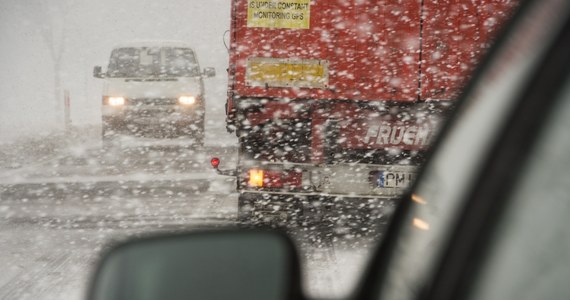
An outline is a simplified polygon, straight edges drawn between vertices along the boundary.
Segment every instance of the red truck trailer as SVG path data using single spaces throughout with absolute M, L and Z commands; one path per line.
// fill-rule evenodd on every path
M 517 1 L 497 0 L 232 0 L 228 101 L 226 105 L 228 129 L 235 131 L 239 139 L 239 158 L 236 172 L 239 195 L 239 219 L 246 222 L 265 221 L 269 219 L 296 223 L 318 218 L 333 211 L 336 215 L 335 222 L 348 223 L 360 218 L 370 219 L 383 214 L 378 212 L 409 186 L 441 119 L 449 109 L 463 83 L 478 61 L 500 24 L 514 7 Z

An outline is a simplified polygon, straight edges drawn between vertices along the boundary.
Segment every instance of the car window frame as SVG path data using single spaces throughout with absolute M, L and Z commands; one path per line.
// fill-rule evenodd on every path
M 510 196 L 522 175 L 522 171 L 528 161 L 531 151 L 536 145 L 541 129 L 545 126 L 544 121 L 549 115 L 564 88 L 570 73 L 570 20 L 567 11 L 564 24 L 552 44 L 547 46 L 549 50 L 538 70 L 534 73 L 531 81 L 510 114 L 508 123 L 499 136 L 484 164 L 482 171 L 467 198 L 463 202 L 464 206 L 453 231 L 434 278 L 433 284 L 422 299 L 467 299 L 479 269 L 488 253 L 492 234 L 509 204 L 513 200 Z
M 380 292 L 378 288 L 378 284 L 384 281 L 390 266 L 390 260 L 395 251 L 398 236 L 403 226 L 407 226 L 404 222 L 412 204 L 409 200 L 419 183 L 425 175 L 425 164 L 419 172 L 416 181 L 410 190 L 400 199 L 400 203 L 395 210 L 392 220 L 379 244 L 378 248 L 374 251 L 360 283 L 356 290 L 355 298 L 362 299 L 378 299 Z M 521 1 L 517 11 L 513 14 L 513 18 L 500 31 L 497 39 L 473 74 L 472 78 L 457 101 L 456 106 L 451 113 L 449 118 L 445 121 L 440 133 L 434 141 L 426 157 L 428 162 L 438 150 L 442 141 L 449 132 L 451 127 L 461 115 L 458 111 L 464 107 L 469 94 L 473 92 L 475 87 L 485 74 L 485 70 L 491 67 L 493 59 L 507 42 L 511 34 L 517 30 L 517 24 L 528 12 L 528 10 L 532 8 L 532 4 L 541 1 Z M 434 299 L 431 292 L 422 293 L 422 299 Z M 455 247 L 449 246 L 444 246 L 445 254 Z M 442 281 L 434 280 L 434 287 L 437 285 L 443 285 Z M 437 276 L 444 276 L 439 268 Z M 455 230 L 451 236 L 456 237 L 458 230 Z M 443 261 L 438 263 L 441 267 Z M 447 245 L 454 245 L 451 242 Z
M 484 232 L 485 241 L 484 250 L 469 281 L 469 293 L 465 299 L 505 299 L 506 295 L 490 297 L 489 293 L 504 293 L 512 295 L 523 295 L 529 299 L 564 299 L 568 294 L 568 284 L 559 285 L 554 288 L 544 288 L 544 282 L 567 282 L 567 277 L 553 276 L 555 272 L 561 270 L 569 272 L 567 260 L 554 259 L 552 255 L 568 255 L 570 252 L 562 249 L 570 249 L 570 245 L 564 235 L 570 236 L 565 213 L 570 204 L 566 197 L 570 192 L 568 183 L 570 179 L 567 166 L 570 162 L 570 156 L 566 155 L 570 149 L 570 140 L 565 139 L 567 129 L 570 128 L 570 72 L 567 72 L 564 86 L 547 112 L 528 154 L 524 161 L 520 161 L 521 171 L 516 173 L 517 177 L 511 190 L 506 196 L 502 209 L 497 212 L 491 230 Z M 519 261 L 515 265 L 512 260 L 528 260 L 528 264 Z M 545 241 L 557 245 L 546 246 Z M 514 288 L 513 284 L 518 285 L 522 288 Z

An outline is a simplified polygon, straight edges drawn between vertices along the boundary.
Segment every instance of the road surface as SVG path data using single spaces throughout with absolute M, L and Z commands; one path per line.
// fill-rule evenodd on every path
M 67 143 L 65 149 L 30 150 L 50 142 L 40 140 L 21 147 L 26 155 L 9 158 L 5 151 L 0 166 L 0 248 L 0 299 L 83 299 L 91 272 L 100 255 L 109 245 L 128 238 L 162 232 L 199 230 L 207 228 L 234 225 L 237 209 L 237 196 L 232 178 L 220 177 L 210 170 L 208 163 L 211 155 L 219 156 L 227 167 L 235 166 L 236 147 L 232 145 L 207 145 L 200 149 L 184 142 L 166 144 L 142 141 L 120 149 L 101 149 L 99 142 L 95 140 Z M 364 260 L 367 246 L 328 239 L 317 243 L 300 240 L 306 287 L 310 295 L 324 297 L 343 294 L 357 277 L 357 272 Z

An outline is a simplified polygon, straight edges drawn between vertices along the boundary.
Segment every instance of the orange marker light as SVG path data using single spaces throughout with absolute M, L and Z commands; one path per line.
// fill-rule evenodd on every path
M 262 170 L 254 169 L 250 169 L 249 172 L 249 180 L 248 185 L 252 187 L 263 187 L 264 181 L 264 171 Z

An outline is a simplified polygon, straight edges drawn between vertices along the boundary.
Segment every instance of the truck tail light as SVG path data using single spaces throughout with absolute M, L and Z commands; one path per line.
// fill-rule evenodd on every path
M 264 185 L 264 170 L 252 169 L 250 170 L 249 171 L 249 176 L 248 185 L 252 187 L 263 187 Z
M 248 186 L 252 187 L 261 188 L 281 188 L 285 187 L 294 188 L 298 188 L 302 187 L 302 172 L 292 171 L 264 170 L 258 169 L 250 169 L 248 173 Z

